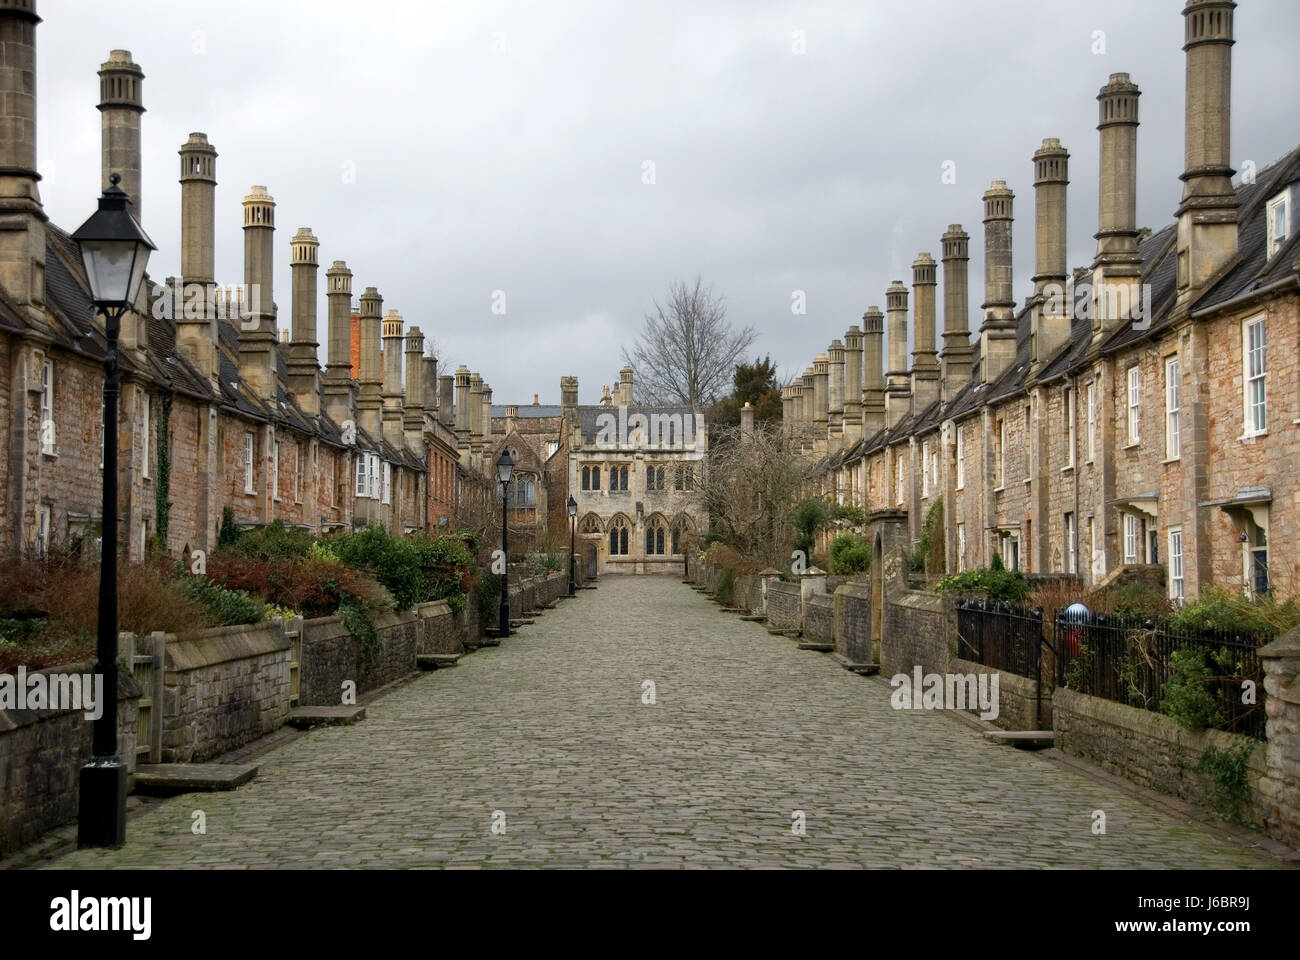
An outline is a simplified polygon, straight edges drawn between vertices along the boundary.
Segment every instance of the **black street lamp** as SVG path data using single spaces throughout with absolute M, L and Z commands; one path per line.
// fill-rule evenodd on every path
M 120 847 L 125 841 L 125 807 L 128 769 L 117 754 L 118 635 L 117 536 L 118 483 L 117 460 L 119 382 L 117 360 L 117 344 L 122 316 L 131 309 L 139 294 L 150 252 L 156 248 L 130 211 L 131 199 L 117 186 L 122 177 L 114 172 L 95 212 L 71 237 L 79 246 L 94 304 L 105 320 L 106 343 L 103 407 L 104 429 L 100 576 L 97 633 L 97 667 L 103 678 L 103 710 L 93 725 L 92 760 L 80 770 L 78 830 L 78 847 Z
M 498 478 L 502 491 L 502 570 L 498 637 L 503 638 L 510 636 L 510 615 L 508 595 L 508 535 L 507 496 L 513 473 L 514 462 L 508 450 L 503 450 L 496 464 Z
M 568 596 L 572 597 L 576 594 L 575 571 L 574 538 L 578 508 L 576 500 L 570 495 L 567 502 L 567 509 L 571 525 L 570 566 L 570 573 L 568 585 Z

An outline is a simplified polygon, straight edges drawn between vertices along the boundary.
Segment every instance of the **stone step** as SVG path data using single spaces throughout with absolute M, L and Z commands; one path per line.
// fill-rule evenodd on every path
M 417 654 L 416 658 L 417 666 L 422 670 L 432 670 L 456 667 L 462 654 Z
M 742 615 L 739 619 L 743 621 L 760 623 L 766 621 L 766 617 L 763 615 Z
M 828 652 L 834 650 L 834 644 L 825 642 L 808 640 L 801 640 L 798 645 L 798 648 L 804 650 L 811 650 L 821 652 Z
M 855 662 L 837 652 L 832 654 L 832 659 L 845 669 L 860 675 L 873 675 L 879 672 L 880 665 L 876 663 Z
M 1008 743 L 1022 749 L 1043 749 L 1054 745 L 1054 730 L 1013 731 L 1005 730 L 986 730 L 983 737 L 991 742 Z
M 297 728 L 304 729 L 320 725 L 335 725 L 348 724 L 365 719 L 366 707 L 357 705 L 341 705 L 337 706 L 302 706 L 291 708 L 287 723 Z
M 196 792 L 227 791 L 243 785 L 255 777 L 259 769 L 258 764 L 182 763 L 164 763 L 160 764 L 138 764 L 135 774 L 135 792 L 156 795 Z
M 730 613 L 741 613 L 748 614 L 748 609 L 743 607 L 727 606 L 723 606 L 722 611 Z

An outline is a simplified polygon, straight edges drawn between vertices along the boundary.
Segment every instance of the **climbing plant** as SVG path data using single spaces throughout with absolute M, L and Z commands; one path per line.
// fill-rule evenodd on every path
M 156 542 L 159 548 L 165 550 L 169 525 L 169 492 L 171 463 L 169 441 L 169 422 L 172 399 L 170 394 L 163 394 L 161 398 L 161 414 L 156 420 L 156 452 L 157 456 L 155 490 L 155 530 Z

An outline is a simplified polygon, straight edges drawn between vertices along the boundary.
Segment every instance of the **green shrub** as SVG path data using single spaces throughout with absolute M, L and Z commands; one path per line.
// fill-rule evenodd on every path
M 501 588 L 499 577 L 490 574 L 481 573 L 477 581 L 475 589 L 479 617 L 480 629 L 498 623 Z
M 843 532 L 836 535 L 830 546 L 831 570 L 833 574 L 841 575 L 864 572 L 869 569 L 872 557 L 871 543 L 865 538 L 852 532 Z
M 182 587 L 189 598 L 198 601 L 223 625 L 229 626 L 256 623 L 266 619 L 266 606 L 264 602 L 242 590 L 230 590 L 200 575 L 184 574 L 181 579 Z
M 435 600 L 446 600 L 454 613 L 463 610 L 474 556 L 460 537 L 435 537 L 419 534 L 397 539 L 380 526 L 371 525 L 353 533 L 342 535 L 330 541 L 330 550 L 345 565 L 370 572 L 392 595 L 398 608 L 404 609 L 419 603 Z
M 1183 727 L 1194 732 L 1220 726 L 1225 718 L 1216 695 L 1217 679 L 1208 665 L 1204 651 L 1189 647 L 1180 647 L 1172 652 L 1170 659 L 1170 675 L 1166 684 L 1166 694 L 1160 705 L 1161 712 L 1171 717 Z
M 940 579 L 936 585 L 936 590 L 942 592 L 981 593 L 990 601 L 1017 604 L 1023 604 L 1028 600 L 1031 590 L 1028 580 L 1021 571 L 1010 571 L 1001 566 L 999 556 L 994 553 L 994 567 L 972 569 Z
M 1300 624 L 1300 607 L 1295 600 L 1280 601 L 1270 594 L 1252 598 L 1220 588 L 1206 588 L 1196 600 L 1185 605 L 1169 618 L 1170 627 L 1177 632 L 1194 632 L 1210 629 L 1269 637 L 1273 637 Z
M 221 522 L 218 534 L 218 548 L 233 545 L 240 537 L 242 532 L 235 520 L 233 509 L 229 506 L 225 506 L 222 511 Z
M 735 573 L 734 568 L 728 567 L 724 567 L 719 575 L 716 596 L 719 600 L 729 604 L 732 603 Z
M 382 643 L 379 638 L 377 630 L 367 610 L 359 603 L 350 599 L 345 601 L 338 607 L 338 614 L 344 626 L 358 642 L 358 649 L 355 668 L 359 679 L 363 681 L 369 677 L 374 667 L 378 662 L 382 653 Z
M 1250 740 L 1240 749 L 1220 750 L 1212 746 L 1206 748 L 1197 765 L 1197 771 L 1211 774 L 1214 779 L 1214 791 L 1213 804 L 1214 812 L 1223 819 L 1242 824 L 1241 808 L 1249 801 L 1250 792 L 1248 763 L 1251 755 L 1262 741 Z
M 830 508 L 825 500 L 818 498 L 811 498 L 801 502 L 792 513 L 791 520 L 795 533 L 791 549 L 802 551 L 806 557 L 811 557 L 817 533 L 823 528 L 830 518 Z
M 942 573 L 946 568 L 946 557 L 944 523 L 944 503 L 942 498 L 937 498 L 930 507 L 924 519 L 918 552 L 921 562 L 921 569 L 928 573 L 937 574 Z

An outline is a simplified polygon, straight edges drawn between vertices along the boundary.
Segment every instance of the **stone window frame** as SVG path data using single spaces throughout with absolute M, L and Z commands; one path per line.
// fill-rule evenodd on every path
M 53 510 L 50 503 L 40 503 L 37 510 L 36 543 L 37 556 L 41 558 L 47 556 L 52 542 L 53 530 Z
M 627 517 L 620 513 L 611 518 L 608 525 L 610 556 L 629 556 L 629 533 L 631 524 Z
M 995 492 L 1004 489 L 1006 478 L 1006 438 L 1007 428 L 1005 416 L 997 416 L 995 423 L 994 438 L 996 445 L 995 455 L 994 459 L 997 471 L 995 486 Z
M 1285 244 L 1290 235 L 1291 206 L 1290 201 L 1290 189 L 1289 187 L 1269 201 L 1266 206 L 1266 259 L 1271 259 Z M 1277 213 L 1281 209 L 1284 223 L 1280 234 L 1277 229 Z
M 355 498 L 368 498 L 369 494 L 368 479 L 368 454 L 363 452 L 356 452 L 353 489 Z
M 1249 439 L 1267 434 L 1268 430 L 1267 395 L 1267 336 L 1266 313 L 1259 313 L 1242 320 L 1242 376 L 1243 428 L 1242 439 Z M 1251 344 L 1251 333 L 1256 329 L 1260 333 L 1258 347 Z M 1259 359 L 1258 371 L 1256 374 L 1253 359 L 1257 351 Z M 1258 399 L 1253 394 L 1253 388 L 1258 383 Z
M 1165 434 L 1165 462 L 1181 460 L 1181 366 L 1179 356 L 1175 353 L 1164 358 Z

